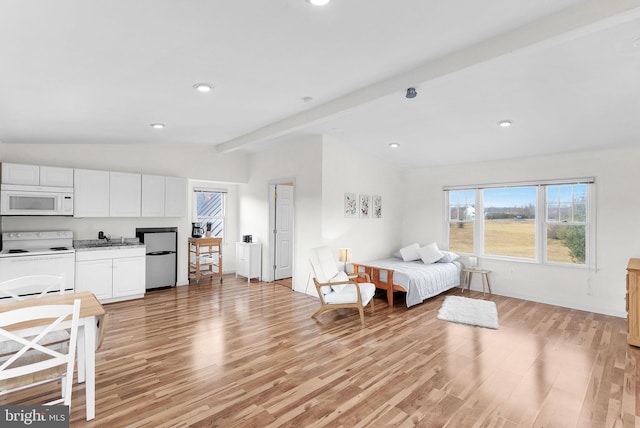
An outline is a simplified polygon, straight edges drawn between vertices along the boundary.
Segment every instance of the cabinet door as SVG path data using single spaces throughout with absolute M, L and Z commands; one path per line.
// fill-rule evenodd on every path
M 76 291 L 90 291 L 100 300 L 108 299 L 113 297 L 112 290 L 112 259 L 101 259 L 99 260 L 81 261 L 76 263 Z
M 113 259 L 113 297 L 117 297 L 133 295 L 144 294 L 145 290 L 145 256 L 140 257 L 118 258 Z
M 40 181 L 40 186 L 65 187 L 73 187 L 73 169 L 71 168 L 52 167 L 46 166 L 41 166 L 39 171 Z
M 185 178 L 177 177 L 165 177 L 165 216 L 170 217 L 185 217 L 187 213 L 187 181 Z
M 109 217 L 109 172 L 105 171 L 74 169 L 74 217 Z
M 246 244 L 237 242 L 236 245 L 236 274 L 243 276 L 248 277 L 249 275 L 250 258 L 248 252 L 248 247 Z
M 139 217 L 141 208 L 141 175 L 133 173 L 110 172 L 109 209 L 109 215 L 113 217 Z
M 1 167 L 2 169 L 2 183 L 7 184 L 30 185 L 39 185 L 39 166 L 34 165 L 30 165 L 7 163 L 2 163 Z
M 142 194 L 141 215 L 144 217 L 161 217 L 165 215 L 165 176 L 146 175 L 142 175 Z
M 250 277 L 261 278 L 261 244 L 254 243 L 256 244 L 250 244 L 250 264 L 249 273 Z

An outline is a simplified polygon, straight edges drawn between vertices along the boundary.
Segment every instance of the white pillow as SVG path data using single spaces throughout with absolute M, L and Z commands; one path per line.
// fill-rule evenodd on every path
M 348 276 L 345 272 L 342 271 L 337 274 L 329 281 L 330 283 L 341 282 L 349 281 L 349 277 Z M 339 293 L 349 284 L 339 284 L 335 285 L 330 286 L 335 292 Z
M 441 259 L 444 255 L 438 248 L 436 243 L 434 242 L 419 249 L 418 252 L 421 259 L 425 264 L 431 264 L 436 262 Z
M 443 252 L 443 257 L 437 261 L 440 263 L 449 263 L 454 261 L 460 258 L 461 257 L 457 254 L 453 252 L 441 250 L 442 254 Z
M 400 254 L 404 262 L 418 260 L 421 258 L 418 251 L 420 247 L 418 243 L 414 243 L 399 250 Z

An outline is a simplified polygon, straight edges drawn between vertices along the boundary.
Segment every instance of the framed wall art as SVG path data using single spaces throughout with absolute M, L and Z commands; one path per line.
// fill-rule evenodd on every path
M 344 193 L 344 213 L 345 217 L 356 217 L 357 211 L 357 201 L 355 193 Z
M 381 219 L 382 215 L 382 197 L 379 195 L 373 195 L 372 198 L 372 214 L 373 218 Z
M 360 209 L 359 213 L 361 218 L 368 218 L 370 215 L 370 195 L 364 194 L 359 195 L 359 200 L 360 204 L 359 205 Z

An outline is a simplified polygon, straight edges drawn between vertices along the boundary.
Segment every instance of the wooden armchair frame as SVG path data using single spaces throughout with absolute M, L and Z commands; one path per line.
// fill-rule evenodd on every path
M 326 311 L 341 308 L 349 308 L 358 309 L 362 326 L 365 327 L 364 312 L 364 304 L 363 306 L 360 287 L 360 283 L 355 281 L 356 278 L 361 277 L 365 278 L 366 282 L 371 283 L 368 273 L 361 272 L 356 274 L 348 275 L 351 281 L 320 283 L 314 276 L 313 279 L 320 301 L 321 307 L 312 315 L 312 318 L 316 318 L 316 316 Z M 336 285 L 340 285 L 341 284 L 353 284 L 355 287 L 357 295 L 357 302 L 341 303 L 330 303 L 326 302 L 324 293 L 322 292 L 321 287 Z M 372 297 L 370 301 L 371 305 L 371 311 L 374 312 L 374 300 Z

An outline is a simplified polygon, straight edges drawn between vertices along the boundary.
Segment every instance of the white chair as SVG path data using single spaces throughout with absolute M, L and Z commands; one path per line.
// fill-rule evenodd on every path
M 80 308 L 81 301 L 76 298 L 73 305 L 54 305 L 32 306 L 0 313 L 0 395 L 4 395 L 38 385 L 60 379 L 62 383 L 61 398 L 45 403 L 49 405 L 62 403 L 70 407 L 71 401 L 73 377 Z M 64 330 L 69 328 L 70 336 L 68 341 L 52 343 L 44 343 L 47 336 L 53 332 Z
M 50 292 L 58 292 L 63 295 L 65 291 L 65 274 L 59 275 L 34 275 L 24 276 L 13 279 L 0 282 L 0 298 L 5 297 L 9 297 L 16 300 L 24 300 L 27 298 L 39 298 L 46 295 Z
M 338 270 L 335 259 L 329 247 L 324 246 L 312 249 L 310 261 L 314 275 L 313 279 L 320 299 L 321 307 L 311 316 L 314 318 L 324 311 L 341 308 L 353 308 L 358 309 L 362 326 L 365 327 L 364 313 L 363 308 L 371 302 L 371 310 L 374 311 L 374 303 L 375 285 L 371 283 L 368 275 L 364 273 L 349 275 Z M 368 282 L 355 282 L 356 277 L 363 277 Z

